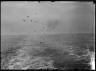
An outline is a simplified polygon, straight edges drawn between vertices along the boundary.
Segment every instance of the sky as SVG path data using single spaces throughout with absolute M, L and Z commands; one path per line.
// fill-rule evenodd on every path
M 95 7 L 93 3 L 85 2 L 62 2 L 64 3 L 56 2 L 32 2 L 24 1 L 20 2 L 16 1 L 10 2 L 12 1 L 8 2 L 7 1 L 5 2 L 1 2 L 1 35 L 19 35 L 26 34 L 30 35 L 35 34 L 55 34 L 72 33 L 93 33 L 94 31 L 95 25 L 94 21 L 95 11 Z

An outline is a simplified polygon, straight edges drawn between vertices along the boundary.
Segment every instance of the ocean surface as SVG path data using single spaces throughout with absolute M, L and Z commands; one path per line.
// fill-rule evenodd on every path
M 92 33 L 77 33 L 73 34 L 56 34 L 38 35 L 7 35 L 1 36 L 1 69 L 36 69 L 41 67 L 47 69 L 43 66 L 45 65 L 49 69 L 91 69 L 91 65 L 89 65 L 90 60 L 90 56 L 89 52 L 94 52 L 95 50 L 95 35 Z M 33 59 L 33 63 L 32 61 Z M 37 61 L 37 65 L 36 63 Z

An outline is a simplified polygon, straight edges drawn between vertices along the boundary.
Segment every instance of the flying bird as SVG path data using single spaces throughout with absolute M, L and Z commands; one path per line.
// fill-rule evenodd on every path
M 28 15 L 27 17 L 29 17 Z
M 23 19 L 23 21 L 27 21 L 25 20 Z
M 31 21 L 32 23 L 32 20 Z

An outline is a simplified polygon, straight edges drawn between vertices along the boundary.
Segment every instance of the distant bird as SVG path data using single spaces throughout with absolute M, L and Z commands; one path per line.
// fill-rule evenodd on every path
M 31 21 L 32 23 L 32 20 Z
M 28 15 L 27 17 L 29 17 Z
M 25 20 L 23 19 L 23 21 L 27 21 Z
M 44 42 L 39 42 L 42 43 Z

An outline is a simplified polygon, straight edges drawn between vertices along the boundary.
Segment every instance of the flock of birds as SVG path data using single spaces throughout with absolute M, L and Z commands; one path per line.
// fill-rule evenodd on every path
M 44 35 L 46 32 L 51 32 L 52 31 L 55 32 L 54 28 L 55 29 L 55 26 L 52 27 L 52 28 L 50 28 L 52 26 L 49 24 L 49 25 L 47 24 L 45 27 L 43 26 L 41 30 L 39 30 L 41 33 L 42 31 L 46 31 L 46 32 L 44 32 Z M 23 22 L 27 23 L 28 20 L 29 19 L 29 16 L 27 16 L 27 19 L 23 19 Z M 36 21 L 31 19 L 30 21 L 31 23 L 38 23 L 38 21 Z M 38 33 L 38 30 L 35 29 L 35 30 L 33 30 L 33 32 L 37 32 Z M 32 28 L 32 26 L 33 24 L 31 24 L 31 26 L 30 26 Z M 40 22 L 39 22 L 40 23 Z M 49 26 L 50 25 L 50 26 Z

